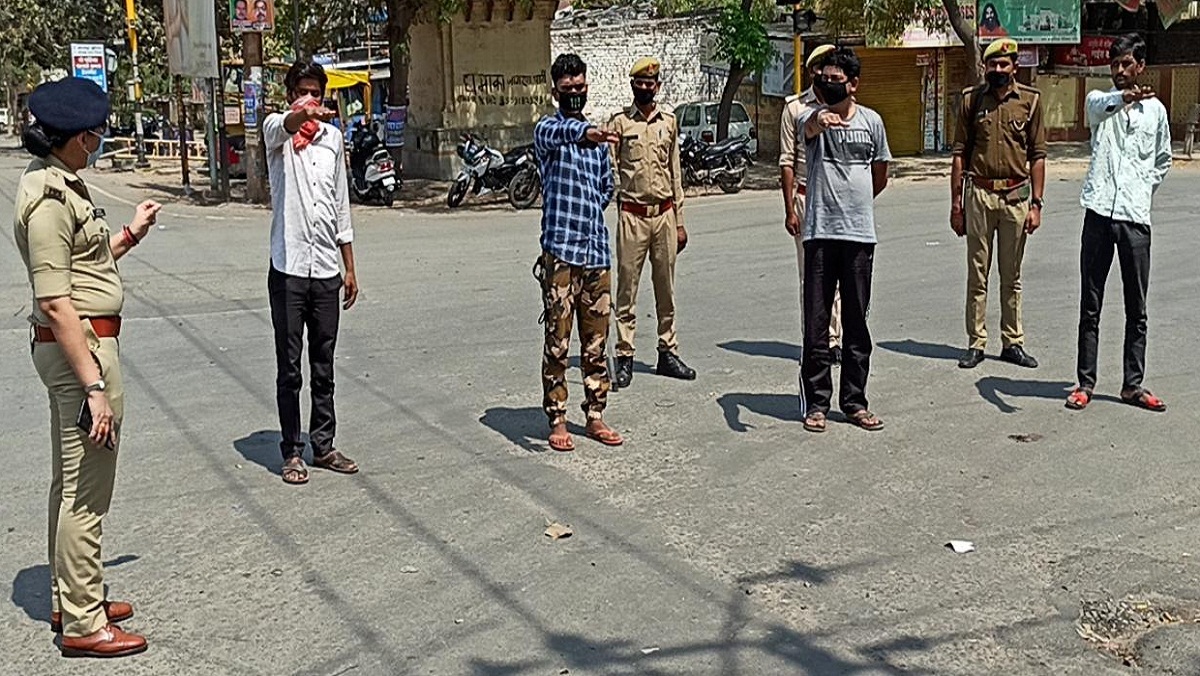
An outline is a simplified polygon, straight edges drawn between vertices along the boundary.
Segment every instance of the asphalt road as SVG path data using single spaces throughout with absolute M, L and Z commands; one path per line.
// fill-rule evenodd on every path
M 44 531 L 49 462 L 47 401 L 27 354 L 28 286 L 7 225 L 0 243 L 0 405 L 5 463 L 0 493 L 0 673 L 23 674 L 609 674 L 1122 674 L 1127 669 L 1077 636 L 1075 622 L 1085 599 L 1150 597 L 1185 608 L 1199 602 L 1198 569 L 1197 367 L 1196 169 L 1180 168 L 1159 191 L 1155 211 L 1147 384 L 1173 407 L 1159 416 L 1119 404 L 1121 297 L 1114 288 L 1103 324 L 1099 399 L 1084 413 L 1061 406 L 1073 378 L 1078 295 L 1079 170 L 1052 168 L 1044 228 L 1030 241 L 1024 273 L 1028 349 L 1043 365 L 1030 372 L 991 359 L 968 373 L 953 364 L 963 345 L 964 245 L 948 231 L 945 179 L 896 183 L 878 200 L 879 245 L 870 325 L 877 345 L 868 394 L 889 428 L 875 435 L 838 423 L 820 437 L 802 431 L 797 400 L 798 307 L 794 246 L 784 232 L 778 196 L 764 192 L 691 199 L 686 212 L 692 240 L 677 269 L 682 355 L 701 377 L 687 384 L 654 377 L 653 303 L 647 274 L 642 293 L 639 368 L 631 388 L 612 395 L 608 417 L 629 439 L 618 451 L 581 439 L 574 454 L 547 453 L 540 409 L 538 294 L 530 269 L 538 249 L 536 212 L 517 213 L 495 204 L 453 213 L 356 210 L 361 302 L 344 316 L 337 360 L 339 447 L 365 467 L 355 478 L 315 472 L 308 487 L 288 487 L 279 481 L 273 355 L 266 295 L 269 213 L 252 207 L 167 205 L 158 230 L 122 264 L 127 292 L 123 349 L 128 414 L 117 489 L 104 540 L 111 596 L 137 605 L 129 628 L 149 636 L 151 650 L 133 659 L 84 665 L 59 658 L 47 622 L 49 603 Z M 110 174 L 92 177 L 113 224 L 130 218 L 139 178 Z M 0 221 L 8 224 L 22 157 L 0 154 Z M 1158 668 L 1200 672 L 1182 625 Z M 572 525 L 576 535 L 557 542 L 542 536 L 548 519 Z M 973 540 L 979 551 L 958 556 L 943 547 L 949 539 Z M 571 410 L 577 424 L 582 390 L 574 371 Z M 989 320 L 998 339 L 998 299 Z

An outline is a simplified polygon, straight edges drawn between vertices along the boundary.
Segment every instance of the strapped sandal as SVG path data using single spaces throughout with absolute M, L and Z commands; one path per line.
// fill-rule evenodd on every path
M 568 433 L 560 437 L 551 434 L 548 440 L 549 445 L 552 450 L 560 452 L 571 452 L 575 450 L 575 444 L 571 435 Z
M 615 447 L 623 445 L 624 441 L 619 432 L 606 425 L 603 429 L 596 431 L 589 428 L 586 432 L 587 437 L 596 441 L 606 446 Z
M 827 421 L 826 414 L 819 412 L 813 412 L 807 415 L 804 420 L 803 426 L 805 430 L 814 433 L 822 433 L 826 431 Z
M 356 474 L 359 470 L 358 464 L 346 457 L 336 450 L 333 450 L 328 453 L 318 457 L 314 455 L 313 466 L 317 467 L 338 473 L 345 474 Z
M 848 421 L 852 424 L 868 431 L 878 431 L 884 428 L 884 421 L 868 410 L 864 409 L 847 416 Z
M 1066 408 L 1074 410 L 1081 410 L 1087 407 L 1090 402 L 1092 395 L 1090 390 L 1083 388 L 1076 388 L 1067 398 L 1065 404 Z
M 309 479 L 309 471 L 307 467 L 301 459 L 297 458 L 298 464 L 284 464 L 281 471 L 281 477 L 284 483 L 292 485 L 302 485 L 308 483 Z
M 1147 410 L 1155 412 L 1164 412 L 1168 409 L 1165 402 L 1151 393 L 1150 391 L 1140 387 L 1135 389 L 1121 392 L 1121 400 L 1130 405 Z

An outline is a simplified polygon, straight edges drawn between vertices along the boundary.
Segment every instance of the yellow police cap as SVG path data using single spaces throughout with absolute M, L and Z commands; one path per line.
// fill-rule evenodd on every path
M 983 56 L 984 61 L 992 58 L 1005 57 L 1017 58 L 1018 54 L 1018 43 L 1014 40 L 1010 38 L 1002 38 L 991 42 L 985 50 Z
M 661 65 L 660 61 L 654 57 L 646 57 L 637 61 L 630 70 L 630 77 L 637 78 L 658 78 L 660 73 Z
M 825 44 L 814 48 L 805 62 L 805 68 L 809 69 L 813 68 L 815 64 L 819 63 L 820 59 L 835 49 L 835 46 L 831 44 Z

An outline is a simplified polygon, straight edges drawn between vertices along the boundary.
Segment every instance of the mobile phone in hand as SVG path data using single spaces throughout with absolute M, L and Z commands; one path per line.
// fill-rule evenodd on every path
M 85 436 L 90 435 L 93 424 L 93 418 L 86 397 L 83 402 L 77 418 L 77 426 L 83 431 Z M 115 450 L 115 431 L 110 431 L 104 443 L 104 447 L 110 450 Z

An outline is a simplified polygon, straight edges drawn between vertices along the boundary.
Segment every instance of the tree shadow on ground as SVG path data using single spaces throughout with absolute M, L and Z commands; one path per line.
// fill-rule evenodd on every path
M 784 359 L 795 362 L 799 361 L 801 357 L 801 349 L 799 345 L 780 341 L 765 341 L 735 340 L 717 344 L 720 348 L 730 351 L 750 356 L 757 356 Z
M 717 402 L 722 409 L 726 423 L 734 432 L 747 432 L 755 427 L 740 420 L 740 413 L 742 409 L 764 416 L 787 422 L 800 422 L 804 419 L 800 411 L 798 394 L 775 394 L 729 393 L 718 397 Z
M 1018 398 L 1031 398 L 1064 401 L 1072 386 L 1070 382 L 1054 381 L 1015 380 L 1007 377 L 987 376 L 979 380 L 976 385 L 981 397 L 998 408 L 1003 413 L 1013 413 L 1022 409 L 1004 400 L 1003 396 Z

